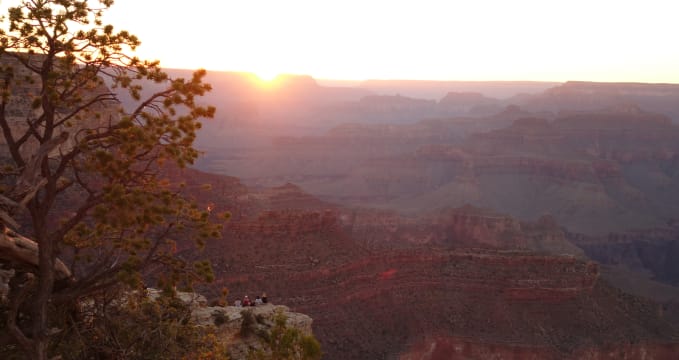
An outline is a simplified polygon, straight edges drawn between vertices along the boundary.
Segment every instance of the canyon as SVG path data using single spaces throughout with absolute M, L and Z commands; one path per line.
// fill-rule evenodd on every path
M 678 351 L 675 313 L 663 312 L 663 305 L 616 289 L 603 278 L 598 264 L 588 260 L 583 250 L 572 242 L 573 236 L 565 231 L 549 216 L 532 223 L 519 221 L 509 216 L 470 206 L 446 209 L 431 215 L 412 218 L 391 211 L 347 208 L 311 199 L 300 188 L 289 184 L 275 188 L 250 188 L 241 184 L 224 189 L 237 189 L 234 193 L 222 192 L 218 176 L 190 171 L 188 189 L 200 189 L 199 181 L 210 179 L 214 186 L 198 198 L 217 204 L 224 199 L 240 199 L 229 205 L 239 210 L 225 226 L 222 238 L 208 243 L 204 252 L 212 261 L 218 280 L 205 289 L 206 294 L 216 296 L 220 287 L 227 287 L 233 295 L 267 291 L 271 299 L 314 318 L 314 332 L 321 342 L 327 359 L 404 358 L 451 358 L 452 354 L 459 354 L 459 358 L 482 358 L 490 353 L 503 359 L 524 358 L 589 358 L 646 352 L 652 358 L 664 359 L 666 354 Z M 227 182 L 237 181 L 232 178 L 222 178 Z
M 205 154 L 193 169 L 164 168 L 163 176 L 185 184 L 179 189 L 224 226 L 220 235 L 198 252 L 184 239 L 177 239 L 177 255 L 186 260 L 209 259 L 216 279 L 196 289 L 214 301 L 226 287 L 232 300 L 246 294 L 267 293 L 272 301 L 313 318 L 313 328 L 327 359 L 559 359 L 668 358 L 679 352 L 679 225 L 679 131 L 676 104 L 679 100 L 678 85 L 635 84 L 495 82 L 481 83 L 416 83 L 373 80 L 350 87 L 326 86 L 307 76 L 283 76 L 276 85 L 266 85 L 251 75 L 218 73 L 209 78 L 217 91 L 202 100 L 222 108 L 215 121 L 205 123 L 195 143 Z M 217 215 L 226 210 L 231 216 L 227 222 Z M 68 204 L 59 204 L 58 211 L 69 211 Z M 23 126 L 17 114 L 14 126 Z
M 524 84 L 531 94 L 511 93 L 511 84 L 494 84 L 495 93 L 477 84 L 447 85 L 433 98 L 417 98 L 417 88 L 399 92 L 400 83 L 376 82 L 345 89 L 343 100 L 333 101 L 310 94 L 328 94 L 325 87 L 303 78 L 287 90 L 294 78 L 261 96 L 251 93 L 249 110 L 237 120 L 207 124 L 197 143 L 207 151 L 196 166 L 203 171 L 185 177 L 196 181 L 188 187 L 202 203 L 233 212 L 221 239 L 210 242 L 202 255 L 209 255 L 217 275 L 217 282 L 204 290 L 215 297 L 220 287 L 228 287 L 233 294 L 266 292 L 278 301 L 314 318 L 314 329 L 328 359 L 546 358 L 553 359 L 635 358 L 641 356 L 663 360 L 678 350 L 676 322 L 679 318 L 674 226 L 677 214 L 679 133 L 672 104 L 679 86 L 569 82 L 564 84 Z M 201 191 L 198 181 L 213 184 L 210 192 Z
M 347 122 L 299 135 L 269 134 L 263 145 L 215 147 L 197 165 L 202 170 L 236 176 L 253 192 L 288 192 L 285 210 L 267 210 L 247 221 L 247 232 L 237 224 L 229 225 L 222 240 L 228 254 L 216 261 L 226 271 L 220 284 L 242 292 L 265 288 L 315 319 L 314 329 L 330 359 L 393 358 L 413 359 L 484 358 L 494 356 L 501 359 L 538 358 L 558 359 L 631 358 L 642 356 L 664 360 L 676 351 L 676 322 L 679 318 L 679 290 L 676 286 L 676 221 L 679 190 L 679 131 L 671 103 L 678 93 L 674 85 L 604 84 L 572 82 L 501 100 L 486 95 L 452 91 L 436 102 L 413 101 L 405 96 L 370 97 L 324 109 L 330 114 L 321 118 L 345 117 Z M 236 265 L 244 261 L 253 263 L 244 269 Z
M 425 121 L 404 125 L 343 125 L 328 131 L 325 135 L 277 139 L 270 147 L 214 152 L 199 163 L 201 169 L 217 173 L 227 171 L 251 185 L 270 186 L 291 182 L 323 200 L 348 206 L 367 206 L 417 214 L 430 209 L 468 204 L 504 212 L 523 220 L 534 220 L 549 213 L 561 224 L 574 231 L 595 235 L 660 226 L 676 217 L 679 212 L 679 128 L 665 116 L 646 112 L 633 105 L 555 118 L 551 120 L 523 117 L 526 113 L 517 108 L 508 109 L 492 118 L 477 119 L 481 123 L 487 120 L 497 124 L 496 118 L 510 124 L 498 129 L 480 132 L 457 131 L 468 124 L 464 120 Z M 223 154 L 234 154 L 225 159 Z

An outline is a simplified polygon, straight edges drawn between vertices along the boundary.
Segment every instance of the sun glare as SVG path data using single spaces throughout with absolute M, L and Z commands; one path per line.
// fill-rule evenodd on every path
M 255 82 L 260 89 L 267 90 L 272 90 L 276 89 L 279 83 L 278 78 L 279 80 L 279 74 L 275 72 L 258 71 L 253 73 Z
M 276 72 L 259 71 L 257 72 L 256 73 L 257 77 L 263 82 L 265 83 L 269 83 L 275 80 L 279 74 Z
M 306 74 L 317 78 L 336 79 L 534 80 L 549 81 L 569 80 L 679 82 L 679 47 L 671 46 L 676 29 L 675 15 L 679 10 L 679 2 L 670 0 L 625 1 L 613 0 L 555 2 L 535 0 L 505 1 L 500 0 L 470 1 L 425 0 L 421 2 L 374 0 L 370 1 L 350 0 L 339 2 L 300 0 L 291 2 L 271 0 L 223 1 L 196 0 L 188 7 L 178 0 L 166 0 L 163 15 L 150 21 L 147 14 L 157 11 L 157 2 L 147 1 L 117 0 L 106 21 L 137 34 L 144 41 L 137 54 L 142 58 L 159 59 L 168 68 L 205 68 L 222 71 L 255 72 L 263 85 L 270 83 L 278 73 Z M 221 35 L 224 46 L 214 46 L 212 37 L 200 37 L 172 23 L 171 19 L 184 19 L 188 28 Z M 253 24 L 250 14 L 263 15 L 257 24 Z M 2 7 L 20 0 L 0 0 Z M 569 19 L 577 19 L 577 26 L 570 26 Z M 182 43 L 182 51 L 177 51 L 176 43 Z M 440 46 L 450 41 L 455 47 Z M 389 8 L 389 17 L 383 14 L 385 8 Z M 220 53 L 228 48 L 228 57 Z M 351 19 L 352 25 L 346 26 L 347 19 Z

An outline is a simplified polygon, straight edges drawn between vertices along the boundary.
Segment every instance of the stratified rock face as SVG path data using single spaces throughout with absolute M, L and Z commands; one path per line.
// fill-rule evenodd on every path
M 236 179 L 187 169 L 172 175 L 177 178 L 187 176 L 186 187 L 199 203 L 215 212 L 230 211 L 233 219 L 226 223 L 224 233 L 228 238 L 240 244 L 225 255 L 235 261 L 241 256 L 250 257 L 249 248 L 264 252 L 269 248 L 277 249 L 270 254 L 282 257 L 288 256 L 304 258 L 337 257 L 341 254 L 351 254 L 346 250 L 357 246 L 363 251 L 367 250 L 409 248 L 422 245 L 450 248 L 523 249 L 552 254 L 568 254 L 582 257 L 582 251 L 567 241 L 563 232 L 553 218 L 545 217 L 536 223 L 521 222 L 507 215 L 467 205 L 459 208 L 446 208 L 418 216 L 405 216 L 394 211 L 342 208 L 319 200 L 292 184 L 271 188 L 247 188 Z M 305 256 L 284 248 L 292 240 L 307 241 L 309 248 L 304 250 Z M 210 183 L 211 187 L 202 187 L 202 183 Z M 244 249 L 244 254 L 233 255 Z
M 466 339 L 450 337 L 436 337 L 438 338 L 427 339 L 415 345 L 405 353 L 399 356 L 398 360 L 456 360 L 479 359 L 514 360 L 542 360 L 555 359 L 602 360 L 633 359 L 662 360 L 674 358 L 679 350 L 677 345 L 669 343 L 649 343 L 618 345 L 603 348 L 585 349 L 572 353 L 561 353 L 545 347 L 530 347 L 513 344 L 488 344 L 478 343 Z
M 397 96 L 369 96 L 362 98 L 359 102 L 359 106 L 362 110 L 380 112 L 405 111 L 419 111 L 424 110 L 436 104 L 436 101 L 416 99 L 395 95 Z
M 679 211 L 679 186 L 678 179 L 679 128 L 670 124 L 666 117 L 645 113 L 635 109 L 624 112 L 614 109 L 607 112 L 575 115 L 558 119 L 552 122 L 538 119 L 524 119 L 515 121 L 510 127 L 473 136 L 463 145 L 432 145 L 420 148 L 415 154 L 415 159 L 399 158 L 372 164 L 372 174 L 388 173 L 393 169 L 411 163 L 410 174 L 383 178 L 381 188 L 390 190 L 382 196 L 395 208 L 419 210 L 443 206 L 458 206 L 464 203 L 495 209 L 523 219 L 534 219 L 546 213 L 552 214 L 559 223 L 574 231 L 592 234 L 660 225 Z
M 450 92 L 440 101 L 407 97 L 399 95 L 373 95 L 364 97 L 358 101 L 342 103 L 327 106 L 322 108 L 322 116 L 334 123 L 350 123 L 373 124 L 411 124 L 423 119 L 434 118 L 445 118 L 453 116 L 487 116 L 495 113 L 503 109 L 500 100 L 486 97 L 478 93 L 460 92 Z
M 651 110 L 670 115 L 675 120 L 679 119 L 679 112 L 675 106 L 679 100 L 679 87 L 675 84 L 610 83 L 570 81 L 562 85 L 557 86 L 542 93 L 515 99 L 517 104 L 534 111 L 585 111 L 598 110 L 606 107 L 630 104 L 635 104 L 647 110 Z
M 359 84 L 360 88 L 366 89 L 378 93 L 394 94 L 398 93 L 408 96 L 427 98 L 440 98 L 451 92 L 464 93 L 477 93 L 496 98 L 507 98 L 517 94 L 538 93 L 561 84 L 557 83 L 522 81 L 444 81 L 422 80 L 366 80 Z
M 208 242 L 204 253 L 195 256 L 211 260 L 218 280 L 202 292 L 216 297 L 224 286 L 237 296 L 266 292 L 274 302 L 287 304 L 295 311 L 314 317 L 314 331 L 328 359 L 355 359 L 396 358 L 399 354 L 417 356 L 421 344 L 434 339 L 465 339 L 475 350 L 468 354 L 503 354 L 506 348 L 527 356 L 565 358 L 589 351 L 594 353 L 629 344 L 632 355 L 636 344 L 675 343 L 676 332 L 654 304 L 615 290 L 601 281 L 597 264 L 580 259 L 581 253 L 569 243 L 553 217 L 544 217 L 533 223 L 520 222 L 510 217 L 469 206 L 457 209 L 445 209 L 420 217 L 404 217 L 391 212 L 364 210 L 355 211 L 334 207 L 322 209 L 294 186 L 288 185 L 275 189 L 252 189 L 240 185 L 237 197 L 223 195 L 223 200 L 240 199 L 239 212 L 227 225 L 220 240 Z M 218 181 L 201 201 L 213 201 L 218 209 L 222 207 Z M 192 171 L 193 181 L 187 187 L 198 189 L 201 173 Z M 294 209 L 294 199 L 299 199 L 302 209 Z M 554 256 L 548 253 L 570 253 L 577 255 Z M 283 198 L 287 205 L 271 200 Z M 535 247 L 543 254 L 528 252 Z M 278 209 L 267 210 L 269 205 Z
M 543 156 L 548 156 L 560 159 L 571 157 L 583 159 L 594 158 L 623 161 L 627 158 L 623 154 L 627 153 L 645 156 L 659 156 L 665 151 L 677 151 L 676 139 L 679 133 L 679 128 L 673 126 L 667 116 L 643 111 L 635 106 L 620 106 L 602 110 L 583 113 L 579 112 L 561 115 L 552 122 L 534 118 L 518 119 L 509 127 L 476 135 L 468 140 L 468 147 L 479 152 L 484 151 L 491 154 L 539 153 Z M 652 144 L 647 142 L 653 140 Z
M 478 114 L 478 115 L 496 112 L 501 109 L 500 102 L 498 99 L 490 98 L 483 95 L 484 94 L 469 92 L 449 92 L 446 96 L 441 99 L 438 104 L 440 108 L 444 109 L 451 114 Z
M 571 233 L 567 234 L 569 240 L 584 250 L 588 257 L 603 264 L 618 267 L 623 267 L 634 272 L 649 274 L 653 280 L 675 286 L 679 285 L 679 234 L 679 221 L 659 228 L 631 231 L 623 233 L 614 233 L 597 237 Z
M 297 311 L 307 313 L 315 319 L 315 331 L 329 359 L 389 358 L 405 352 L 428 336 L 447 336 L 471 339 L 492 354 L 494 344 L 518 344 L 541 355 L 543 349 L 556 354 L 570 354 L 580 351 L 643 341 L 672 341 L 673 329 L 658 314 L 654 306 L 617 291 L 599 282 L 596 265 L 568 257 L 535 256 L 526 253 L 428 250 L 392 252 L 362 258 L 337 266 L 326 266 L 323 262 L 306 271 L 291 264 L 270 269 L 259 267 L 248 273 L 246 282 L 232 274 L 224 284 L 237 293 L 251 290 L 253 284 L 289 304 Z
M 495 118 L 426 120 L 411 124 L 346 124 L 336 127 L 322 136 L 280 138 L 271 150 L 249 153 L 235 160 L 218 161 L 208 166 L 214 170 L 227 168 L 250 184 L 270 186 L 292 181 L 304 190 L 326 201 L 352 206 L 385 208 L 411 214 L 420 214 L 444 207 L 458 207 L 465 204 L 494 209 L 522 220 L 533 221 L 546 214 L 552 215 L 557 222 L 570 230 L 591 235 L 659 226 L 679 212 L 679 129 L 667 116 L 649 112 L 633 105 L 624 104 L 586 112 L 564 112 L 556 116 L 539 116 L 511 106 Z
M 406 217 L 395 212 L 362 210 L 354 211 L 349 215 L 344 215 L 343 219 L 354 237 L 372 243 L 385 245 L 403 243 L 436 245 L 461 248 L 466 247 L 509 248 L 525 248 L 525 239 L 522 238 L 519 223 L 510 217 L 496 214 L 467 206 L 459 209 L 445 209 L 428 216 L 416 217 Z
M 527 248 L 539 253 L 547 253 L 559 255 L 570 255 L 585 259 L 586 257 L 582 249 L 577 246 L 568 239 L 567 235 L 552 216 L 546 215 L 539 218 L 537 222 L 521 222 L 521 228 L 523 233 L 526 238 Z
M 661 358 L 678 347 L 672 308 L 663 308 L 616 290 L 600 279 L 597 265 L 586 261 L 561 227 L 589 234 L 662 225 L 679 211 L 679 128 L 673 124 L 662 107 L 630 105 L 629 94 L 660 88 L 628 86 L 618 89 L 570 84 L 539 97 L 519 96 L 500 115 L 482 118 L 449 118 L 439 105 L 396 96 L 378 97 L 321 107 L 319 119 L 332 129 L 323 135 L 296 136 L 292 131 L 265 148 L 241 150 L 209 159 L 217 170 L 244 177 L 244 192 L 236 198 L 237 213 L 224 231 L 224 238 L 206 246 L 219 278 L 215 287 L 227 286 L 233 294 L 264 292 L 314 317 L 317 334 L 329 359 L 395 358 L 400 354 L 414 358 L 428 358 L 422 354 L 460 354 L 469 358 L 606 358 L 647 356 Z M 471 107 L 455 110 L 456 100 L 484 100 L 473 95 L 457 94 L 446 100 L 454 111 L 471 111 Z M 437 118 L 418 121 L 411 114 L 425 115 L 439 112 Z M 334 206 L 328 202 L 362 206 L 360 211 Z M 215 195 L 211 200 L 219 208 L 230 209 Z M 629 253 L 633 243 L 620 247 L 620 255 Z M 494 209 L 502 214 L 479 212 L 476 208 Z M 339 118 L 356 122 L 334 126 Z M 319 202 L 309 198 L 299 189 L 319 197 Z M 657 257 L 660 248 L 649 253 Z

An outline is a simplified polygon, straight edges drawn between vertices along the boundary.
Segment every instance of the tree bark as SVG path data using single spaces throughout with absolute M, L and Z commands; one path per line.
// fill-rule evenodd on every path
M 47 360 L 48 330 L 48 308 L 54 285 L 55 274 L 54 267 L 54 244 L 49 240 L 43 219 L 38 217 L 34 219 L 34 224 L 36 228 L 36 234 L 39 250 L 38 282 L 36 295 L 33 301 L 33 305 L 32 318 L 33 322 L 32 327 L 34 343 L 35 359 L 40 360 Z

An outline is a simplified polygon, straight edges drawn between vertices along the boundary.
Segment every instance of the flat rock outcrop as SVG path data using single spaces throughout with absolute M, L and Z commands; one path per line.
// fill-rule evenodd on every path
M 312 318 L 307 315 L 291 311 L 287 306 L 275 305 L 270 303 L 254 306 L 242 307 L 238 306 L 208 306 L 208 302 L 204 296 L 196 293 L 178 292 L 177 296 L 181 301 L 190 306 L 191 312 L 191 322 L 197 326 L 205 326 L 214 327 L 218 341 L 226 346 L 231 360 L 247 360 L 250 352 L 267 348 L 260 336 L 256 332 L 268 333 L 275 323 L 274 318 L 277 314 L 285 315 L 287 328 L 296 328 L 306 335 L 312 335 Z M 251 334 L 242 332 L 246 315 L 252 322 Z M 149 297 L 159 296 L 159 291 L 154 289 L 148 289 Z

